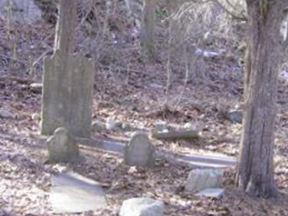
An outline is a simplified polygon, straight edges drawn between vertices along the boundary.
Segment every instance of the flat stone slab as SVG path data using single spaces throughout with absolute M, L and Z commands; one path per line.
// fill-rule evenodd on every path
M 192 167 L 201 168 L 223 168 L 232 167 L 236 165 L 236 159 L 232 157 L 229 157 L 225 155 L 201 155 L 196 154 L 186 155 L 182 154 L 175 157 L 175 160 L 180 163 L 185 163 Z
M 224 194 L 224 189 L 220 188 L 209 188 L 205 189 L 196 194 L 196 196 L 204 197 L 215 198 L 221 198 Z
M 103 208 L 105 208 L 107 205 L 105 198 L 105 194 L 102 188 L 99 183 L 95 181 L 82 176 L 76 173 L 69 171 L 71 172 L 62 173 L 56 176 L 52 176 L 52 185 L 50 195 L 50 199 L 52 207 L 54 213 L 78 213 L 87 211 L 91 211 Z
M 193 168 L 225 168 L 232 167 L 236 166 L 236 158 L 220 154 L 215 155 L 195 154 L 177 154 L 162 150 L 156 152 L 156 158 L 165 158 L 172 162 L 179 163 L 183 163 Z M 88 139 L 78 139 L 77 141 L 81 144 L 95 147 L 109 152 L 118 154 L 123 156 L 124 152 L 125 144 L 120 142 L 112 141 L 102 141 L 100 142 L 96 140 Z

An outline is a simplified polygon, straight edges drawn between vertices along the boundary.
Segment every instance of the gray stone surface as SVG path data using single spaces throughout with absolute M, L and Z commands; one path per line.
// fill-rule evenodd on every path
M 33 0 L 6 0 L 0 0 L 0 17 L 6 17 L 6 19 L 9 15 L 10 12 L 11 14 L 10 20 L 17 21 L 17 22 L 31 24 L 36 21 L 41 19 L 41 15 L 42 15 L 41 11 L 35 4 Z M 12 3 L 10 4 L 9 5 L 9 1 Z
M 93 132 L 102 132 L 100 131 L 106 130 L 106 126 L 104 122 L 97 120 L 95 120 L 92 124 L 92 128 Z
M 204 197 L 215 198 L 217 199 L 222 197 L 224 194 L 224 189 L 220 188 L 208 188 L 206 189 L 205 189 L 196 194 L 196 196 Z
M 211 188 L 216 188 L 221 186 L 222 182 L 223 171 L 219 169 L 193 169 L 195 170 L 191 170 L 187 179 L 186 185 L 185 188 L 187 192 L 192 193 L 198 192 L 204 189 Z
M 232 110 L 227 113 L 227 117 L 231 122 L 235 124 L 236 123 L 240 123 L 238 124 L 242 123 L 243 116 L 243 112 L 239 110 Z
M 15 115 L 13 113 L 6 109 L 2 108 L 0 108 L 0 118 L 5 118 L 9 119 L 10 117 L 10 119 L 15 117 Z
M 44 62 L 44 74 L 42 104 L 42 117 L 41 115 L 42 122 L 41 133 L 45 135 L 51 135 L 56 128 L 61 127 L 66 127 L 75 136 L 84 137 L 88 137 L 90 136 L 92 121 L 92 101 L 94 77 L 94 66 L 91 60 L 88 59 L 83 56 L 74 56 L 70 55 L 65 59 L 59 50 L 51 57 L 47 57 Z
M 123 203 L 120 210 L 120 216 L 162 216 L 164 213 L 164 203 L 161 201 L 155 200 L 150 198 L 146 198 L 144 197 L 142 198 L 134 198 L 126 200 Z
M 236 159 L 232 157 L 229 157 L 225 155 L 212 155 L 206 154 L 208 155 L 202 154 L 189 154 L 191 155 L 185 154 L 180 154 L 173 157 L 173 161 L 177 162 L 178 163 L 184 163 L 189 166 L 193 168 L 211 168 L 216 169 L 221 168 L 232 167 L 236 165 Z M 167 155 L 169 154 L 165 154 L 169 157 L 172 157 Z
M 135 132 L 132 136 L 130 141 L 125 147 L 124 156 L 124 160 L 125 164 L 132 166 L 150 167 L 154 165 L 155 157 L 155 151 L 154 147 L 150 142 L 147 134 L 143 132 Z
M 54 213 L 78 213 L 87 211 L 91 211 L 107 207 L 106 206 L 105 193 L 99 183 L 92 180 L 84 177 L 76 173 L 71 172 L 67 172 L 56 176 L 53 176 L 52 181 L 52 185 L 50 195 L 50 200 L 52 207 Z
M 49 162 L 53 163 L 62 162 L 67 162 L 72 161 L 77 159 L 79 155 L 79 149 L 76 143 L 71 135 L 67 129 L 63 128 L 58 128 L 50 138 L 48 138 L 47 142 L 49 158 Z

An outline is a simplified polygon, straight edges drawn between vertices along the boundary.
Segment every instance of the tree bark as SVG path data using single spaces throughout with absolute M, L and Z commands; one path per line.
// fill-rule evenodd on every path
M 144 0 L 143 17 L 143 19 L 141 25 L 140 39 L 142 51 L 142 55 L 146 57 L 150 60 L 155 60 L 156 55 L 155 54 L 155 43 L 154 38 L 155 22 L 155 18 L 156 0 Z
M 281 55 L 281 42 L 279 31 L 282 17 L 281 12 L 286 1 L 264 0 L 246 0 L 247 4 L 249 19 L 249 24 L 248 45 L 249 53 L 247 61 L 245 85 L 245 109 L 241 143 L 240 160 L 238 165 L 237 176 L 236 180 L 239 187 L 250 195 L 260 197 L 268 198 L 277 194 L 277 191 L 274 179 L 273 152 L 274 140 L 274 126 L 276 115 L 277 81 L 278 75 L 278 71 Z
M 59 49 L 63 54 L 69 54 L 73 53 L 75 46 L 75 34 L 74 32 L 76 27 L 77 21 L 77 4 L 76 0 L 60 0 L 59 5 L 59 15 L 56 28 L 55 41 L 54 48 L 54 52 Z

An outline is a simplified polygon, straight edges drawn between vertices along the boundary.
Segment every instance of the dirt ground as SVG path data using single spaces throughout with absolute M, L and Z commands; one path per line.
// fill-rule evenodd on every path
M 108 207 L 100 212 L 88 212 L 81 215 L 117 215 L 123 200 L 138 196 L 147 196 L 165 201 L 165 215 L 224 215 L 251 215 L 255 216 L 288 215 L 288 143 L 288 94 L 287 81 L 281 80 L 279 86 L 279 111 L 276 130 L 275 157 L 275 177 L 280 192 L 277 198 L 269 200 L 251 198 L 239 191 L 234 185 L 234 169 L 226 169 L 224 181 L 225 195 L 220 199 L 198 198 L 185 193 L 183 186 L 188 175 L 190 168 L 183 165 L 173 165 L 159 159 L 154 169 L 132 169 L 124 165 L 121 158 L 116 155 L 98 150 L 96 148 L 81 146 L 82 160 L 76 163 L 55 165 L 45 163 L 47 155 L 45 137 L 39 136 L 39 120 L 31 117 L 36 113 L 41 113 L 41 92 L 35 92 L 29 87 L 30 83 L 41 81 L 42 60 L 36 64 L 35 73 L 29 73 L 29 58 L 37 59 L 42 54 L 49 51 L 53 44 L 54 27 L 41 21 L 32 27 L 17 25 L 8 34 L 4 20 L 0 20 L 0 108 L 5 108 L 15 115 L 12 119 L 0 119 L 0 215 L 53 215 L 48 198 L 52 175 L 65 167 L 80 173 L 101 183 L 106 190 Z M 103 57 L 96 67 L 93 108 L 93 120 L 104 120 L 110 117 L 137 128 L 152 129 L 157 121 L 163 120 L 173 127 L 180 127 L 189 122 L 197 126 L 203 136 L 200 140 L 191 142 L 185 141 L 172 142 L 152 141 L 157 148 L 180 153 L 221 153 L 231 156 L 238 157 L 241 128 L 241 124 L 233 124 L 225 117 L 225 113 L 237 105 L 241 106 L 242 83 L 243 73 L 236 60 L 218 59 L 204 59 L 205 71 L 205 79 L 189 82 L 184 86 L 184 72 L 175 67 L 172 86 L 167 95 L 166 88 L 166 76 L 165 61 L 146 64 L 139 61 L 139 49 L 135 44 L 129 52 L 120 46 L 114 57 L 117 63 L 106 65 L 107 61 L 112 61 L 110 56 Z M 107 139 L 128 140 L 129 134 L 122 132 L 104 132 L 92 134 L 94 139 Z M 13 59 L 13 44 L 10 39 L 17 34 L 17 60 Z M 116 59 L 124 53 L 129 56 L 123 60 Z M 129 70 L 123 67 L 129 58 Z M 235 52 L 235 59 L 239 56 Z

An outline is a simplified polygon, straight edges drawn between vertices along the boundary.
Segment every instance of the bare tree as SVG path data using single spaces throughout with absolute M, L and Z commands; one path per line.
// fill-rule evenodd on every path
M 246 111 L 244 115 L 243 131 L 242 135 L 240 160 L 237 172 L 237 182 L 238 186 L 250 195 L 267 198 L 276 195 L 277 191 L 274 179 L 273 154 L 274 138 L 274 126 L 276 115 L 277 81 L 278 75 L 278 70 L 281 63 L 283 52 L 283 39 L 280 34 L 280 27 L 285 15 L 285 9 L 288 5 L 288 0 L 246 0 L 249 20 L 248 46 L 249 54 L 247 59 L 247 63 L 245 85 L 245 107 Z

